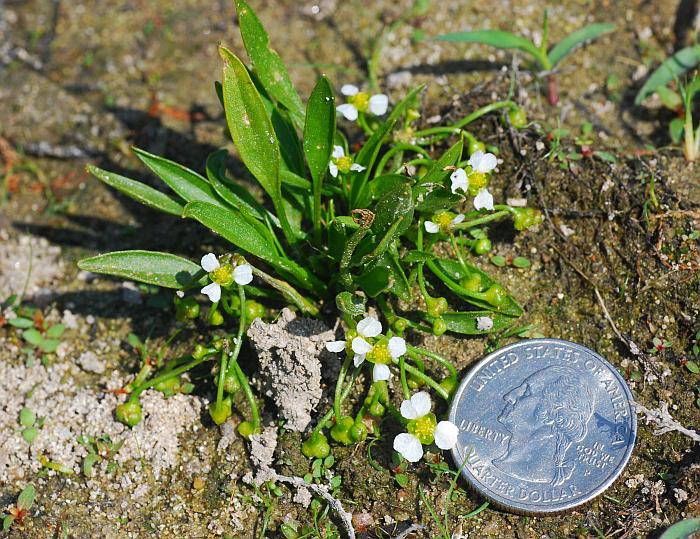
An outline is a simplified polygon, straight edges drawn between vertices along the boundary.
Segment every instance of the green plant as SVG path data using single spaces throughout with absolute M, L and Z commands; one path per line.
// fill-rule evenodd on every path
M 3 530 L 8 530 L 15 522 L 22 527 L 23 520 L 27 517 L 36 497 L 36 491 L 33 484 L 27 484 L 18 497 L 16 505 L 9 510 L 9 513 L 2 516 L 2 524 Z
M 219 47 L 224 64 L 222 82 L 216 86 L 238 155 L 267 199 L 262 204 L 226 173 L 227 149 L 216 151 L 206 161 L 206 176 L 163 158 L 134 148 L 135 155 L 173 191 L 169 195 L 139 182 L 92 166 L 87 169 L 103 182 L 154 209 L 197 221 L 222 237 L 217 246 L 224 254 L 205 253 L 199 264 L 173 254 L 147 251 L 119 251 L 81 260 L 81 268 L 176 290 L 176 318 L 206 321 L 213 333 L 189 355 L 174 359 L 131 385 L 128 400 L 117 408 L 117 417 L 129 426 L 141 421 L 140 392 L 172 379 L 206 361 L 216 361 L 216 398 L 208 410 L 215 423 L 222 424 L 233 413 L 233 394 L 243 394 L 249 418 L 240 424 L 239 432 L 247 437 L 261 428 L 257 402 L 238 359 L 247 325 L 268 312 L 259 301 L 271 306 L 288 305 L 309 316 L 339 316 L 346 326 L 345 340 L 326 343 L 329 351 L 345 354 L 330 409 L 319 420 L 301 448 L 306 457 L 325 463 L 330 451 L 326 430 L 336 443 L 348 445 L 363 441 L 368 433 L 365 416 L 379 418 L 391 407 L 387 379 L 397 372 L 405 400 L 413 389 L 425 386 L 447 400 L 456 386 L 456 369 L 448 359 L 425 349 L 408 345 L 403 337 L 408 330 L 484 335 L 509 329 L 523 310 L 501 285 L 470 261 L 470 252 L 487 253 L 491 244 L 482 226 L 512 217 L 516 230 L 524 230 L 543 221 L 538 210 L 495 204 L 488 186 L 498 159 L 463 128 L 488 113 L 518 110 L 512 101 L 493 102 L 451 125 L 418 130 L 420 87 L 414 89 L 382 120 L 389 99 L 383 94 L 370 95 L 353 86 L 343 88 L 350 101 L 337 107 L 329 79 L 321 76 L 304 106 L 257 16 L 243 0 L 236 2 L 242 38 L 251 62 L 250 69 L 230 50 Z M 348 414 L 345 405 L 361 370 L 370 365 L 373 379 L 358 410 Z M 353 145 L 336 123 L 336 111 L 359 122 L 367 137 Z M 450 136 L 453 145 L 435 158 L 430 149 Z M 384 323 L 367 314 L 367 303 L 372 301 Z M 199 292 L 211 300 L 207 313 L 199 304 Z M 413 306 L 409 311 L 400 310 L 398 299 Z M 131 339 L 143 357 L 145 347 Z M 451 248 L 454 257 L 437 254 Z M 465 142 L 472 150 L 464 156 Z M 460 214 L 466 204 L 474 208 Z M 479 234 L 463 236 L 478 228 Z
M 95 464 L 102 462 L 107 462 L 107 474 L 112 472 L 117 468 L 117 463 L 112 460 L 124 443 L 124 441 L 117 442 L 113 442 L 110 436 L 105 434 L 100 436 L 90 436 L 82 435 L 78 438 L 78 442 L 85 447 L 88 453 L 84 458 L 82 468 L 85 476 L 90 478 L 93 474 Z
M 659 67 L 650 75 L 635 97 L 635 105 L 639 105 L 649 96 L 665 87 L 670 83 L 678 79 L 687 72 L 692 69 L 700 63 L 700 45 L 696 44 L 695 45 L 682 49 L 663 61 Z
M 54 353 L 60 344 L 60 338 L 63 334 L 65 330 L 65 326 L 61 324 L 50 325 L 44 318 L 41 312 L 37 309 L 22 305 L 19 305 L 13 309 L 17 316 L 8 320 L 8 324 L 19 331 L 22 338 L 26 344 L 22 349 L 26 355 L 30 364 L 36 357 L 41 358 L 42 363 L 46 364 L 49 360 L 49 354 Z
M 595 39 L 614 30 L 615 25 L 608 23 L 598 23 L 589 25 L 575 31 L 553 46 L 549 47 L 549 24 L 547 10 L 545 10 L 542 27 L 542 39 L 539 46 L 525 38 L 506 31 L 496 30 L 483 30 L 458 32 L 437 36 L 436 39 L 443 41 L 455 42 L 478 43 L 492 46 L 498 48 L 519 50 L 530 56 L 538 68 L 543 72 L 538 75 L 546 77 L 547 83 L 547 95 L 549 103 L 553 106 L 559 102 L 558 83 L 556 76 L 556 70 L 561 61 L 573 52 L 578 46 Z

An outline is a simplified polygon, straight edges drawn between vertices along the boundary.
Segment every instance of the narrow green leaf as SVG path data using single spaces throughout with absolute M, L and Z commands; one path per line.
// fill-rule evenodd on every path
M 199 265 L 181 257 L 168 253 L 139 250 L 117 251 L 100 255 L 79 261 L 78 268 L 96 273 L 111 275 L 168 288 L 179 289 L 185 287 L 206 283 L 205 276 L 195 281 L 195 276 L 203 271 Z
M 477 311 L 455 312 L 448 312 L 443 314 L 442 319 L 446 322 L 448 330 L 455 333 L 470 335 L 478 335 L 491 333 L 503 330 L 512 325 L 516 320 L 512 317 L 486 310 L 481 310 Z M 493 327 L 489 330 L 481 330 L 477 329 L 477 317 L 490 317 L 493 321 Z M 427 314 L 420 312 L 421 316 L 427 321 L 432 324 L 434 318 Z
M 299 175 L 305 175 L 306 169 L 302 144 L 297 131 L 292 121 L 288 112 L 277 107 L 274 105 L 270 113 L 270 118 L 275 134 L 280 146 L 280 153 L 281 157 L 280 170 L 285 168 Z
M 9 324 L 14 327 L 24 329 L 32 327 L 34 324 L 33 320 L 21 317 L 17 317 L 9 320 Z
M 57 324 L 55 325 L 50 327 L 46 332 L 46 336 L 49 338 L 58 338 L 62 336 L 65 330 L 65 326 L 62 324 Z
M 60 341 L 57 339 L 44 339 L 38 346 L 40 350 L 46 353 L 51 353 L 55 352 L 60 344 Z
M 506 31 L 494 30 L 480 30 L 472 31 L 458 32 L 440 35 L 435 38 L 436 40 L 453 42 L 472 43 L 478 43 L 505 49 L 517 49 L 530 54 L 536 59 L 540 59 L 541 53 L 537 47 L 530 41 L 522 37 Z
M 696 533 L 700 531 L 700 518 L 693 518 L 684 520 L 678 522 L 666 529 L 659 537 L 659 539 L 690 539 L 695 536 Z
M 32 484 L 28 484 L 22 491 L 19 496 L 17 502 L 17 507 L 27 512 L 32 506 L 36 497 L 36 492 L 35 488 Z
M 288 222 L 282 201 L 280 174 L 280 151 L 273 127 L 262 99 L 254 85 L 246 68 L 234 54 L 223 46 L 218 49 L 224 61 L 223 76 L 223 90 L 226 120 L 233 140 L 239 155 L 246 166 L 271 198 L 287 241 L 293 242 L 296 237 Z
M 336 119 L 335 98 L 330 83 L 326 77 L 322 76 L 317 83 L 310 96 L 307 105 L 304 129 L 304 137 L 303 146 L 313 183 L 313 209 L 312 218 L 315 230 L 320 231 L 321 221 L 321 194 L 323 180 L 327 170 L 331 156 L 336 127 Z
M 270 47 L 268 35 L 257 16 L 247 3 L 242 0 L 236 0 L 236 5 L 241 35 L 253 68 L 268 93 L 289 110 L 298 129 L 303 129 L 304 121 L 304 107 L 292 83 L 286 68 L 278 53 Z
M 415 97 L 424 87 L 424 85 L 419 85 L 407 94 L 405 98 L 396 105 L 385 122 L 379 126 L 369 139 L 365 143 L 358 153 L 355 160 L 359 164 L 365 167 L 365 171 L 353 173 L 352 185 L 350 199 L 350 205 L 352 209 L 362 207 L 368 203 L 371 198 L 366 189 L 368 181 L 381 146 L 392 131 L 408 105 L 414 102 Z
M 567 36 L 555 45 L 548 51 L 547 55 L 551 63 L 552 68 L 556 67 L 559 62 L 573 51 L 578 46 L 595 39 L 603 35 L 611 32 L 615 29 L 615 25 L 611 23 L 595 23 L 575 31 Z
M 208 184 L 206 179 L 197 173 L 173 161 L 149 153 L 141 149 L 133 147 L 133 151 L 137 156 L 152 172 L 162 180 L 176 193 L 182 198 L 187 201 L 199 200 L 222 206 L 222 202 L 218 198 L 212 187 Z
M 414 195 L 417 197 L 429 193 L 433 188 L 444 186 L 446 180 L 450 175 L 452 171 L 450 167 L 454 167 L 458 163 L 461 158 L 463 147 L 463 143 L 461 139 L 452 146 L 437 160 L 432 163 L 426 173 L 419 179 L 414 188 Z
M 248 190 L 232 182 L 226 177 L 225 168 L 225 161 L 228 154 L 228 150 L 222 149 L 210 154 L 207 159 L 206 166 L 206 170 L 209 181 L 220 197 L 230 205 L 263 221 L 266 212 L 264 208 L 255 200 Z
M 635 105 L 639 105 L 648 96 L 655 92 L 659 87 L 664 86 L 677 78 L 700 63 L 700 45 L 693 45 L 693 46 L 682 49 L 677 52 L 672 56 L 666 59 L 650 76 L 639 91 L 635 98 Z
M 414 210 L 413 196 L 411 187 L 406 184 L 402 184 L 393 190 L 386 193 L 377 202 L 374 209 L 375 217 L 372 227 L 373 233 L 379 236 L 383 235 L 395 222 L 400 221 L 400 224 L 394 232 L 394 237 L 398 237 L 406 231 L 411 224 Z
M 155 209 L 178 216 L 180 216 L 183 208 L 181 204 L 169 196 L 147 185 L 140 182 L 99 168 L 93 165 L 87 165 L 85 170 L 104 183 L 114 188 L 142 204 Z

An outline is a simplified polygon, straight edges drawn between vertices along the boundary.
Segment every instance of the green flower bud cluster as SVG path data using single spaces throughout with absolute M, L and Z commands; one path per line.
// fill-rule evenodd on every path
M 330 433 L 333 440 L 344 445 L 351 445 L 363 441 L 367 436 L 367 429 L 359 417 L 355 419 L 349 416 L 345 416 L 335 420 L 336 424 L 331 429 Z
M 330 453 L 330 446 L 326 437 L 322 432 L 314 432 L 307 440 L 302 443 L 302 453 L 308 458 L 326 458 Z
M 178 321 L 183 321 L 196 319 L 200 313 L 200 306 L 193 296 L 189 296 L 182 298 L 175 296 L 174 300 L 176 308 L 176 317 Z
M 383 416 L 386 410 L 386 406 L 390 402 L 389 398 L 388 387 L 386 381 L 378 381 L 373 382 L 364 401 L 364 405 L 370 415 L 377 418 Z
M 527 207 L 523 208 L 512 208 L 515 229 L 521 231 L 542 223 L 544 219 L 544 215 L 538 210 L 534 208 Z
M 220 401 L 213 402 L 209 405 L 208 410 L 211 417 L 215 424 L 220 425 L 224 423 L 232 414 L 232 400 L 230 396 L 226 396 Z
M 142 419 L 143 413 L 141 405 L 138 401 L 128 401 L 117 406 L 115 411 L 118 421 L 130 427 L 136 426 Z

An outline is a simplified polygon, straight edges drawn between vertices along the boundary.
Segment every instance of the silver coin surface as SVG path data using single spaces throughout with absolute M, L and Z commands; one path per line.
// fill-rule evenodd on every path
M 539 515 L 563 512 L 590 501 L 610 486 L 621 473 L 629 459 L 636 439 L 636 415 L 631 403 L 632 396 L 625 381 L 613 366 L 592 350 L 571 342 L 555 339 L 531 339 L 506 346 L 484 358 L 469 372 L 455 393 L 448 417 L 459 429 L 458 441 L 452 452 L 457 467 L 462 466 L 462 474 L 471 486 L 498 507 L 515 513 Z

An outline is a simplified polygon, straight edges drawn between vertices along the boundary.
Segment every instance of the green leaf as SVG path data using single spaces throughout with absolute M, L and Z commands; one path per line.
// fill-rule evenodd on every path
M 417 250 L 411 250 L 402 257 L 402 261 L 409 264 L 419 262 L 425 262 L 429 260 L 433 260 L 436 258 L 433 254 Z
M 527 268 L 531 266 L 531 263 L 527 258 L 523 257 L 517 257 L 513 259 L 512 264 L 517 268 Z
M 24 406 L 20 411 L 19 418 L 20 424 L 24 427 L 31 427 L 35 424 L 36 420 L 36 414 L 30 409 Z
M 241 160 L 271 198 L 285 235 L 290 242 L 296 237 L 287 220 L 282 201 L 280 174 L 280 151 L 273 127 L 262 99 L 243 64 L 234 54 L 224 47 L 220 47 L 219 51 L 224 61 L 223 76 L 223 90 L 226 120 L 233 140 Z
M 16 517 L 10 514 L 8 514 L 3 517 L 3 531 L 10 529 L 10 528 L 14 522 Z
M 680 142 L 682 138 L 684 133 L 685 123 L 684 119 L 680 118 L 675 118 L 668 124 L 669 131 L 669 135 L 672 141 L 676 144 Z
M 661 86 L 656 90 L 659 97 L 663 105 L 670 110 L 675 111 L 679 109 L 683 104 L 681 95 L 677 92 L 673 90 L 666 86 Z
M 365 143 L 358 153 L 355 160 L 359 164 L 365 167 L 365 171 L 352 173 L 352 184 L 350 198 L 350 203 L 351 209 L 362 207 L 368 203 L 370 198 L 366 192 L 366 186 L 378 154 L 381 147 L 385 140 L 392 131 L 408 105 L 414 102 L 415 97 L 424 87 L 424 85 L 420 85 L 407 94 L 405 98 L 396 105 L 385 122 L 379 126 Z
M 369 188 L 373 199 L 378 200 L 387 193 L 396 189 L 405 184 L 410 184 L 411 180 L 406 176 L 395 174 L 387 174 L 389 175 L 384 175 L 373 178 L 369 183 Z
M 176 193 L 182 198 L 187 201 L 200 200 L 209 202 L 221 206 L 223 205 L 212 188 L 202 176 L 195 172 L 175 162 L 149 153 L 138 148 L 133 148 L 134 152 L 141 161 L 157 176 L 162 180 Z
M 327 170 L 331 156 L 336 127 L 336 121 L 335 98 L 330 83 L 326 77 L 322 76 L 317 83 L 310 96 L 307 105 L 304 129 L 303 147 L 313 182 L 313 211 L 312 218 L 315 229 L 320 231 L 321 219 L 321 193 L 323 180 Z
M 114 188 L 135 200 L 151 208 L 175 215 L 180 217 L 183 206 L 178 202 L 169 196 L 145 184 L 114 173 L 103 170 L 93 165 L 87 165 L 85 170 L 104 183 Z
M 700 368 L 697 363 L 691 360 L 686 362 L 685 366 L 686 366 L 687 370 L 694 374 L 696 374 L 700 373 Z
M 301 141 L 294 125 L 291 120 L 288 112 L 275 107 L 271 110 L 270 117 L 275 134 L 280 146 L 281 162 L 280 161 L 281 169 L 286 168 L 297 174 L 304 175 L 306 170 L 302 145 Z
M 34 346 L 39 346 L 43 341 L 43 337 L 39 331 L 34 328 L 30 328 L 32 329 L 27 329 L 22 332 L 22 336 L 25 341 L 30 344 Z
M 21 317 L 10 319 L 8 323 L 12 326 L 17 328 L 24 329 L 29 328 L 34 326 L 33 320 Z
M 303 129 L 304 121 L 304 107 L 292 83 L 285 66 L 277 52 L 272 49 L 269 44 L 269 37 L 257 16 L 247 3 L 241 0 L 236 0 L 236 7 L 242 39 L 254 70 L 267 92 L 290 111 L 293 120 L 298 129 Z
M 472 31 L 458 32 L 440 35 L 435 38 L 436 40 L 453 42 L 470 43 L 478 43 L 492 46 L 497 48 L 510 49 L 518 49 L 531 55 L 539 61 L 542 55 L 541 51 L 529 40 L 506 31 L 494 30 L 480 30 Z
M 658 539 L 691 539 L 700 529 L 700 518 L 691 518 L 676 523 L 667 529 Z
M 409 479 L 407 475 L 399 473 L 394 476 L 395 479 L 398 485 L 403 488 L 404 487 L 408 484 Z
M 507 262 L 505 257 L 499 255 L 495 255 L 490 259 L 491 263 L 498 267 L 503 267 L 505 266 Z
M 639 105 L 648 96 L 655 92 L 659 88 L 678 78 L 683 74 L 697 65 L 700 61 L 700 45 L 695 45 L 680 50 L 670 57 L 665 60 L 650 76 L 639 91 L 635 99 L 635 105 Z
M 503 330 L 512 325 L 516 321 L 513 317 L 486 310 L 481 310 L 477 311 L 455 312 L 447 312 L 442 315 L 442 319 L 446 322 L 448 331 L 461 334 L 470 335 L 478 335 L 487 334 Z M 489 330 L 477 330 L 477 317 L 490 317 L 493 321 L 493 327 Z M 421 313 L 421 316 L 427 321 L 432 324 L 434 318 L 425 313 Z
M 65 330 L 65 326 L 62 324 L 56 324 L 48 329 L 46 332 L 46 336 L 50 338 L 58 338 L 63 334 Z
M 362 297 L 347 291 L 339 293 L 336 297 L 336 305 L 339 311 L 346 314 L 351 317 L 358 317 L 364 315 L 366 311 L 366 299 Z
M 27 511 L 31 508 L 33 504 L 36 497 L 36 492 L 35 488 L 32 484 L 28 484 L 22 491 L 19 496 L 17 502 L 17 507 L 22 510 Z
M 91 477 L 93 473 L 94 468 L 94 464 L 99 460 L 99 455 L 92 453 L 86 456 L 83 462 L 83 472 L 86 477 Z
M 44 339 L 39 345 L 40 350 L 46 353 L 54 353 L 60 344 L 60 341 L 57 339 Z
M 567 36 L 548 51 L 547 55 L 551 63 L 551 68 L 556 67 L 559 62 L 573 51 L 578 46 L 588 41 L 594 40 L 603 35 L 611 32 L 615 29 L 615 25 L 610 23 L 595 23 L 575 31 Z
M 372 227 L 373 232 L 379 236 L 385 233 L 396 221 L 402 221 L 394 232 L 394 237 L 397 237 L 407 230 L 411 224 L 414 210 L 413 195 L 410 185 L 402 184 L 393 190 L 386 193 L 379 200 L 376 204 L 374 209 L 375 217 Z
M 437 160 L 432 163 L 425 175 L 420 178 L 414 187 L 414 193 L 417 205 L 421 211 L 431 211 L 423 208 L 420 203 L 425 200 L 426 196 L 434 190 L 444 188 L 445 182 L 452 172 L 450 168 L 456 165 L 461 158 L 463 147 L 463 143 L 461 139 L 452 146 Z
M 278 258 L 278 253 L 269 234 L 265 234 L 262 229 L 253 226 L 250 220 L 240 211 L 233 209 L 225 210 L 205 202 L 193 202 L 186 205 L 182 216 L 195 219 L 205 226 L 223 237 L 237 247 L 258 258 L 270 262 Z
M 232 182 L 226 177 L 225 168 L 225 161 L 228 155 L 228 150 L 222 149 L 210 154 L 207 159 L 206 166 L 206 170 L 209 181 L 212 186 L 221 198 L 233 207 L 264 221 L 266 210 L 255 200 L 248 190 Z
M 195 277 L 203 271 L 199 265 L 184 258 L 168 253 L 138 250 L 118 251 L 84 259 L 78 262 L 78 268 L 91 272 L 111 275 L 168 288 L 178 289 L 199 284 L 206 284 L 207 280 L 205 275 L 195 281 Z

